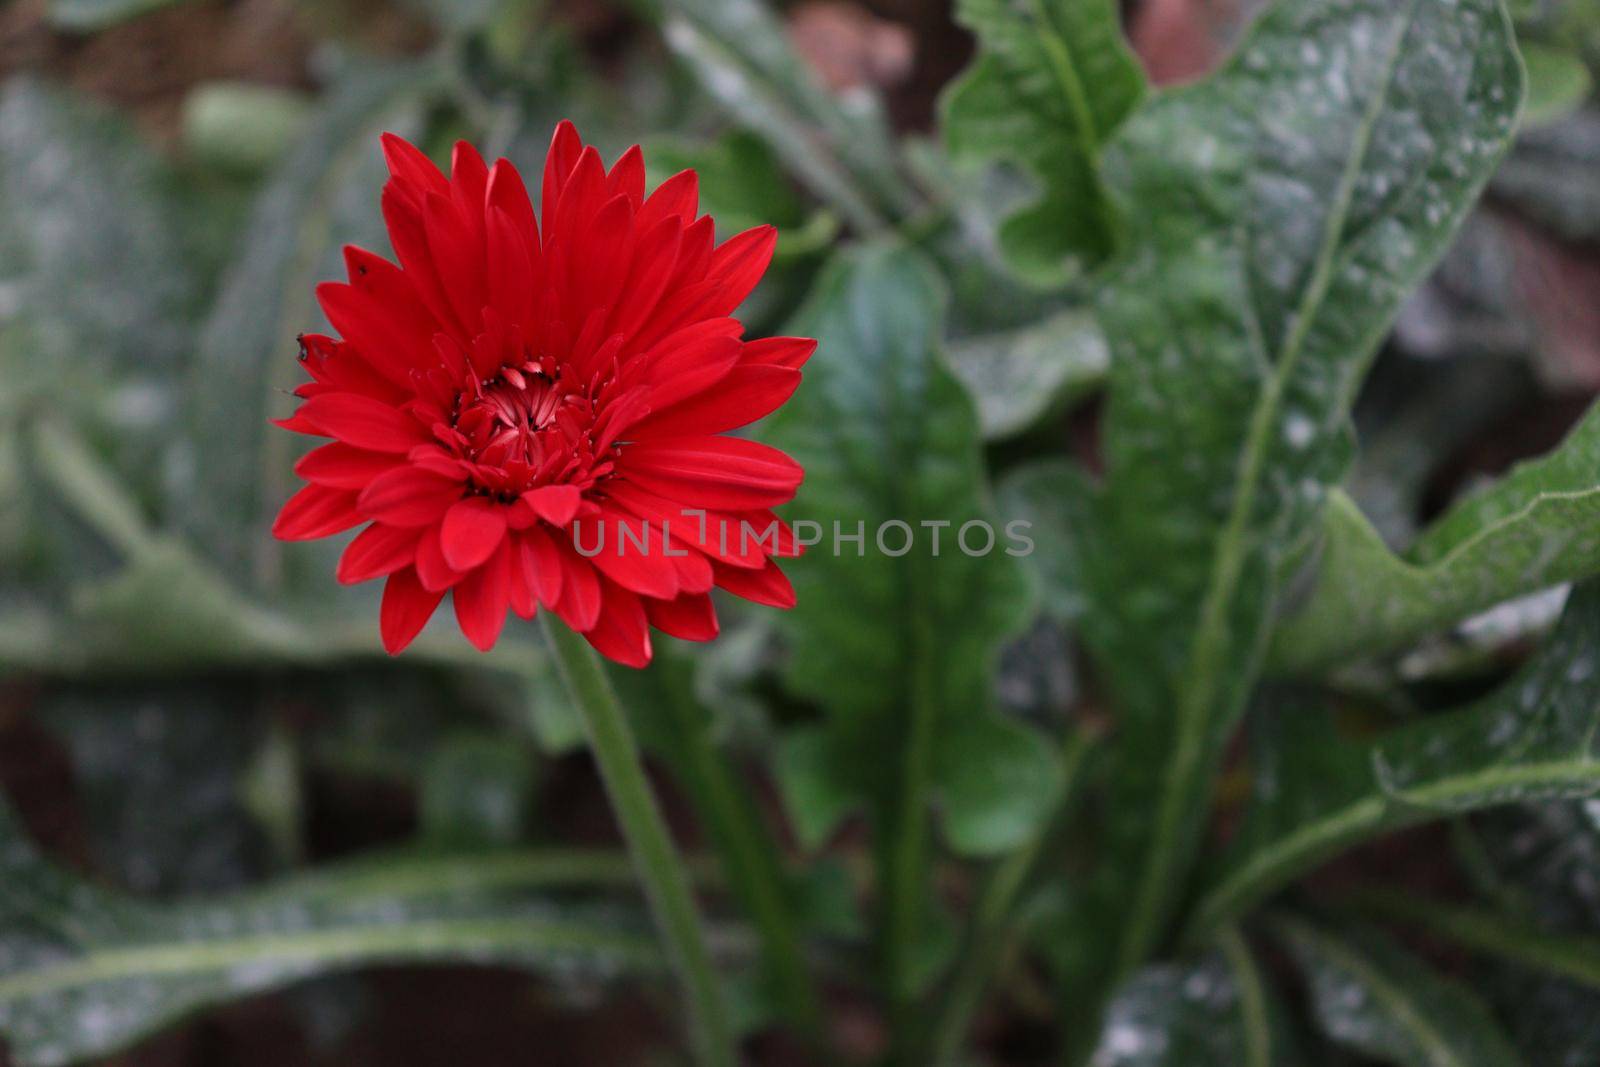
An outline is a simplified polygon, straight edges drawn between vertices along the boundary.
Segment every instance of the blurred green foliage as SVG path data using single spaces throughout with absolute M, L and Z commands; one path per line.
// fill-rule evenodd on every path
M 486 0 L 382 5 L 406 43 L 367 38 L 347 5 L 300 5 L 307 42 L 294 87 L 201 80 L 174 107 L 167 137 L 67 84 L 58 70 L 13 75 L 0 86 L 0 738 L 63 763 L 65 780 L 41 796 L 0 759 L 20 816 L 0 808 L 0 1029 L 11 1059 L 26 1066 L 92 1061 L 177 1023 L 183 1016 L 329 973 L 421 962 L 497 963 L 583 1004 L 624 984 L 661 990 L 661 960 L 581 757 L 581 731 L 531 627 L 481 657 L 441 624 L 392 662 L 380 653 L 374 591 L 330 581 L 339 544 L 281 545 L 269 519 L 291 491 L 298 445 L 266 420 L 288 412 L 296 335 L 326 328 L 312 286 L 337 274 L 343 244 L 384 251 L 377 134 L 400 131 L 442 159 L 457 136 L 537 174 L 553 122 L 571 116 L 608 156 L 641 141 L 655 181 L 695 168 L 720 237 L 773 222 L 781 229 L 772 272 L 743 312 L 748 334 L 801 332 L 822 340 L 804 386 L 757 434 L 795 454 L 809 476 L 788 517 L 867 526 L 862 556 L 821 550 L 794 561 L 799 607 L 784 615 L 727 605 L 723 637 L 693 649 L 670 642 L 648 672 L 617 676 L 637 730 L 671 797 L 748 1032 L 789 1029 L 823 1062 L 1035 1063 L 973 1038 L 979 1006 L 994 1004 L 982 1034 L 1050 1029 L 1052 1056 L 1097 1067 L 1354 1062 L 1592 1064 L 1600 974 L 1562 939 L 1594 936 L 1599 830 L 1595 416 L 1555 401 L 1600 389 L 1592 306 L 1600 196 L 1600 7 L 1591 0 L 1276 0 L 1216 74 L 1182 90 L 1148 88 L 1108 0 L 963 1 L 949 15 L 976 35 L 972 66 L 945 90 L 936 130 L 893 125 L 870 85 L 830 90 L 760 0 L 644 0 L 604 11 L 599 30 L 561 5 Z M 56 0 L 43 8 L 60 33 L 111 36 L 194 13 L 161 0 Z M 954 541 L 963 522 L 1029 521 L 1027 558 L 966 555 Z M 1447 823 L 1409 840 L 1443 877 L 1421 879 L 1385 859 L 1382 836 Z M 884 553 L 874 532 L 889 519 L 907 523 L 915 551 Z M 40 848 L 42 811 L 75 827 L 74 847 Z M 1312 877 L 1343 856 L 1365 885 Z M 1537 432 L 1503 441 L 1508 420 L 1530 417 Z

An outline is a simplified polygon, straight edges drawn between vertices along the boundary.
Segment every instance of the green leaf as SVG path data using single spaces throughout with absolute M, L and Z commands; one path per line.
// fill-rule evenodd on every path
M 994 543 L 985 545 L 986 506 L 980 436 L 971 401 L 938 356 L 946 296 L 926 260 L 902 246 L 883 244 L 845 252 L 826 269 L 792 330 L 820 341 L 801 390 L 772 420 L 767 437 L 802 463 L 808 477 L 786 515 L 800 533 L 818 533 L 823 540 L 789 565 L 799 604 L 779 621 L 789 638 L 788 688 L 823 708 L 822 722 L 789 731 L 778 756 L 779 781 L 803 845 L 815 847 L 846 814 L 865 808 L 876 832 L 885 961 L 896 1029 L 905 1042 L 922 1040 L 912 1004 L 934 972 L 938 912 L 931 907 L 927 829 L 929 805 L 937 804 L 949 845 L 966 854 L 993 854 L 1023 843 L 1037 830 L 1059 775 L 1059 765 L 1041 737 L 992 713 L 994 672 L 1000 644 L 1028 620 L 1031 596 L 1004 529 L 990 524 Z M 864 535 L 860 549 L 840 536 Z
M 255 204 L 237 254 L 200 336 L 191 395 L 195 474 L 181 509 L 189 534 L 231 573 L 248 573 L 273 585 L 281 567 L 278 545 L 267 535 L 268 517 L 293 493 L 294 438 L 268 425 L 268 416 L 287 413 L 284 397 L 300 378 L 294 358 L 298 333 L 326 327 L 314 300 L 314 284 L 322 278 L 344 276 L 336 247 L 347 241 L 387 252 L 377 195 L 385 177 L 378 137 L 383 130 L 410 125 L 417 102 L 435 89 L 440 74 L 436 63 L 354 65 L 333 87 L 328 101 L 273 172 Z
M 787 676 L 790 688 L 827 708 L 821 730 L 792 734 L 782 759 L 783 780 L 804 841 L 815 846 L 847 811 L 864 805 L 880 811 L 893 807 L 897 774 L 885 774 L 884 754 L 906 752 L 913 721 L 925 720 L 928 767 L 952 845 L 964 852 L 993 854 L 1023 842 L 1042 814 L 1041 801 L 1054 775 L 1052 759 L 1040 739 L 987 713 L 998 646 L 1026 622 L 1030 596 L 1005 534 L 988 513 L 977 423 L 970 401 L 937 354 L 945 296 L 924 259 L 900 246 L 878 245 L 842 254 L 825 272 L 792 330 L 820 340 L 801 391 L 771 421 L 765 438 L 792 454 L 808 471 L 788 519 L 819 524 L 823 542 L 790 565 L 799 605 L 780 620 L 793 645 Z M 968 522 L 989 522 L 997 535 L 991 553 L 969 557 L 957 544 L 957 533 Z M 875 541 L 882 524 L 898 520 L 912 528 L 912 551 L 891 557 Z M 866 533 L 863 547 L 836 539 L 835 530 L 853 536 L 859 523 Z M 883 541 L 896 552 L 907 535 L 888 526 Z M 927 522 L 943 522 L 937 552 Z M 984 540 L 975 526 L 967 538 L 975 549 Z
M 183 253 L 181 217 L 169 173 L 120 116 L 29 79 L 7 81 L 0 95 L 0 198 L 5 210 L 0 226 L 0 278 L 9 288 L 1 323 L 41 321 L 30 354 L 57 375 L 71 371 L 73 362 L 87 358 L 102 372 L 115 365 L 126 371 L 176 367 L 190 342 L 189 318 L 197 286 Z
M 1564 978 L 1600 991 L 1600 938 L 1550 930 L 1487 908 L 1444 904 L 1434 900 L 1422 900 L 1396 892 L 1379 891 L 1359 894 L 1355 901 L 1363 910 L 1383 918 L 1406 923 L 1412 929 L 1429 934 L 1481 954 L 1522 965 L 1528 969 Z
M 1337 931 L 1301 919 L 1281 917 L 1272 926 L 1308 979 L 1318 1024 L 1331 1039 L 1351 1049 L 1398 1067 L 1515 1067 L 1523 1061 L 1494 1018 L 1489 1008 L 1468 990 L 1435 974 L 1427 965 L 1370 931 L 1354 928 Z
M 1233 62 L 1205 83 L 1158 98 L 1124 125 L 1105 155 L 1107 182 L 1126 196 L 1130 251 L 1102 293 L 1102 325 L 1112 345 L 1110 401 L 1104 424 L 1108 474 L 1097 534 L 1106 566 L 1091 569 L 1092 611 L 1084 631 L 1108 675 L 1118 704 L 1121 760 L 1109 828 L 1138 874 L 1107 877 L 1107 904 L 1127 919 L 1122 966 L 1135 964 L 1160 938 L 1191 867 L 1217 758 L 1257 676 L 1282 585 L 1309 541 L 1327 491 L 1343 478 L 1351 449 L 1347 412 L 1367 364 L 1404 298 L 1439 257 L 1509 141 L 1521 97 L 1521 72 L 1506 14 L 1497 1 L 1284 0 L 1263 16 Z
M 660 967 L 654 940 L 637 907 L 554 901 L 540 891 L 627 883 L 628 867 L 620 855 L 575 853 L 418 856 L 359 861 L 249 891 L 170 904 L 154 904 L 109 892 L 80 881 L 38 857 L 9 813 L 0 813 L 0 876 L 7 889 L 0 903 L 0 1032 L 20 1067 L 50 1067 L 109 1054 L 191 1012 L 325 973 L 384 963 L 427 961 L 491 963 L 573 978 L 601 980 Z
M 1099 738 L 1074 728 L 1063 745 L 1060 794 L 1051 801 L 1052 817 L 1028 843 L 1008 854 L 988 876 L 972 907 L 953 975 L 940 1004 L 931 1044 L 931 1059 L 935 1067 L 951 1067 L 959 1060 L 976 1012 L 1002 961 L 1009 956 L 1026 924 L 1025 915 L 1041 881 L 1053 889 L 1060 882 L 1043 871 L 1045 858 L 1060 856 L 1052 846 L 1058 838 L 1057 830 L 1069 823 L 1076 812 L 1086 767 Z M 1069 1016 L 1060 1022 L 1069 1029 L 1075 1023 Z
M 177 538 L 152 531 L 124 485 L 61 420 L 39 419 L 21 443 L 52 503 L 87 526 L 98 553 L 107 557 L 109 574 L 88 573 L 57 601 L 40 608 L 26 603 L 0 605 L 0 677 L 11 673 L 139 676 L 221 669 L 260 670 L 274 666 L 323 667 L 365 659 L 389 664 L 378 639 L 375 609 L 346 618 L 324 612 L 293 613 L 266 606 L 242 594 Z M 480 653 L 440 624 L 422 633 L 408 654 L 411 661 L 469 669 L 481 678 L 485 667 L 516 684 L 535 719 L 559 720 L 565 699 L 543 645 L 507 634 L 490 653 Z
M 1593 90 L 1594 84 L 1589 68 L 1578 51 L 1529 42 L 1521 44 L 1521 53 L 1527 70 L 1528 96 L 1523 121 L 1526 125 L 1545 125 L 1565 117 L 1582 106 Z
M 1560 803 L 1536 803 L 1498 810 L 1472 820 L 1474 848 L 1467 862 L 1481 894 L 1500 910 L 1444 908 L 1428 916 L 1426 930 L 1476 951 L 1489 969 L 1485 982 L 1530 1062 L 1553 1067 L 1585 1067 L 1600 1060 L 1600 945 L 1600 885 L 1594 874 L 1600 867 L 1600 806 L 1589 800 Z M 1381 915 L 1401 904 L 1386 892 L 1377 911 Z M 1463 820 L 1453 824 L 1462 838 Z M 1363 895 L 1362 905 L 1379 903 Z
M 1082 311 L 1066 311 L 1017 330 L 965 338 L 950 344 L 949 358 L 954 372 L 972 392 L 977 402 L 983 436 L 989 440 L 1004 439 L 1026 431 L 1075 400 L 1103 384 L 1109 366 L 1109 349 L 1095 319 Z
M 1468 498 L 1428 530 L 1402 557 L 1393 554 L 1349 498 L 1335 491 L 1325 512 L 1322 548 L 1311 593 L 1281 625 L 1274 639 L 1270 667 L 1280 673 L 1304 673 L 1366 655 L 1390 652 L 1503 601 L 1600 572 L 1600 412 L 1592 412 L 1556 451 L 1538 461 L 1522 465 L 1481 493 Z
M 28 78 L 13 78 L 0 89 L 0 294 L 0 377 L 0 413 L 31 408 L 69 416 L 104 439 L 104 451 L 137 494 L 153 498 L 159 493 L 159 471 L 172 450 L 179 373 L 193 344 L 192 320 L 204 270 L 185 243 L 190 213 L 213 207 L 204 197 L 181 202 L 174 177 L 122 116 Z M 53 568 L 71 574 L 73 560 Z M 35 547 L 48 560 L 52 545 Z
M 956 18 L 978 36 L 979 57 L 943 99 L 942 131 L 954 157 L 1013 160 L 1026 166 L 1041 183 L 1039 200 L 1009 218 L 999 233 L 1003 250 L 1019 274 L 1045 284 L 1059 283 L 1106 258 L 1115 247 L 1119 225 L 1098 173 L 1102 147 L 1119 124 L 1138 106 L 1146 90 L 1141 69 L 1123 37 L 1117 5 L 1110 0 L 960 0 Z
M 1084 294 L 1042 289 L 1023 280 L 1005 263 L 998 236 L 1004 218 L 1025 201 L 1031 189 L 1024 174 L 1002 167 L 958 167 L 942 143 L 927 137 L 910 137 L 904 143 L 904 156 L 917 184 L 945 208 L 946 215 L 928 220 L 930 230 L 920 234 L 919 247 L 933 259 L 950 289 L 950 336 L 967 340 L 993 335 L 997 341 L 1065 311 L 1084 311 Z
M 1366 743 L 1341 740 L 1330 721 L 1313 709 L 1283 708 L 1260 718 L 1265 733 L 1253 746 L 1255 796 L 1243 823 L 1193 913 L 1189 928 L 1195 938 L 1241 914 L 1255 902 L 1349 846 L 1384 832 L 1458 812 L 1527 800 L 1600 794 L 1600 674 L 1596 670 L 1596 649 L 1600 647 L 1600 585 L 1591 583 L 1574 590 L 1562 622 L 1531 663 L 1501 687 L 1470 707 L 1405 725 Z
M 1043 460 L 1019 467 L 1008 475 L 999 490 L 1000 512 L 1009 519 L 1028 523 L 1028 534 L 1035 543 L 1033 551 L 1025 557 L 1025 563 L 1035 575 L 1045 611 L 1064 623 L 1076 622 L 1087 610 L 1084 552 L 1089 548 L 1089 528 L 1097 490 L 1082 470 L 1066 460 Z
M 713 99 L 751 131 L 766 139 L 803 182 L 861 231 L 881 230 L 886 213 L 906 212 L 911 206 L 909 188 L 899 176 L 897 155 L 882 110 L 875 98 L 865 92 L 856 94 L 849 109 L 818 83 L 802 58 L 794 51 L 782 24 L 761 0 L 644 0 L 641 6 L 661 21 L 664 38 Z
M 1600 935 L 1600 886 L 1593 874 L 1600 866 L 1600 806 L 1583 801 L 1521 805 L 1472 820 L 1483 893 L 1506 902 L 1506 907 L 1543 926 L 1579 930 Z
M 1223 938 L 1222 947 L 1191 963 L 1151 965 L 1142 969 L 1123 985 L 1108 1006 L 1099 1039 L 1090 1060 L 1095 1067 L 1287 1067 L 1297 1061 L 1289 1050 L 1285 1020 L 1268 984 L 1239 935 L 1231 931 Z

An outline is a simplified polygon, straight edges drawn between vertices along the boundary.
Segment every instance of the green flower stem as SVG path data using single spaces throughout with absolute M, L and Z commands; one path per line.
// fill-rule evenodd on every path
M 932 1060 L 933 1067 L 955 1067 L 959 1065 L 972 1018 L 1008 941 L 1019 895 L 1032 879 L 1044 848 L 1069 817 L 1086 757 L 1096 737 L 1077 729 L 1070 734 L 1063 748 L 1063 773 L 1052 816 L 1034 837 L 1000 863 L 985 886 L 967 937 L 966 948 L 935 1030 Z
M 884 962 L 893 1036 L 891 1063 L 905 1066 L 922 1062 L 916 1048 L 925 1032 L 925 1022 L 917 1011 L 918 988 L 917 955 L 924 933 L 924 905 L 929 894 L 928 825 L 935 722 L 938 706 L 926 669 L 915 669 L 910 684 L 909 723 L 896 805 L 880 830 L 885 918 Z M 913 662 L 925 664 L 932 661 L 934 645 L 927 616 L 919 613 L 912 623 L 912 640 L 930 654 L 916 657 Z
M 706 1067 L 737 1067 L 736 1043 L 686 874 L 687 869 L 668 832 L 646 776 L 629 726 L 596 654 L 581 637 L 543 613 L 544 629 L 575 704 L 582 714 L 600 773 L 669 955 L 682 984 L 698 1059 Z
M 703 708 L 672 686 L 662 708 L 669 717 L 685 788 L 720 857 L 729 888 L 745 906 L 760 938 L 765 972 L 785 1018 L 814 1041 L 820 1033 L 821 1020 L 816 991 L 807 968 L 801 932 L 781 855 L 772 836 L 765 832 L 757 806 L 750 803 L 729 761 L 710 737 L 710 722 Z

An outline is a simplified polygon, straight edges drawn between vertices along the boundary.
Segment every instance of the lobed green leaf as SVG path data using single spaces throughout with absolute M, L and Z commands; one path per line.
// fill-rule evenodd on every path
M 1240 914 L 1258 900 L 1345 848 L 1380 833 L 1459 812 L 1528 800 L 1600 794 L 1600 675 L 1596 671 L 1596 649 L 1600 647 L 1600 585 L 1590 583 L 1575 590 L 1561 623 L 1534 660 L 1502 687 L 1465 709 L 1416 721 L 1363 744 L 1341 739 L 1327 716 L 1310 709 L 1278 708 L 1279 714 L 1261 716 L 1262 735 L 1253 747 L 1255 796 L 1232 845 L 1222 857 L 1189 922 L 1195 938 Z
M 897 775 L 885 772 L 885 759 L 905 756 L 913 719 L 927 716 L 931 781 L 951 844 L 963 852 L 993 854 L 1022 842 L 1036 825 L 1056 767 L 1041 739 L 992 715 L 991 683 L 999 644 L 1026 622 L 1031 597 L 1017 560 L 1008 555 L 1003 523 L 993 521 L 983 480 L 978 424 L 970 401 L 938 354 L 945 295 L 930 268 L 915 252 L 888 244 L 846 252 L 827 269 L 792 329 L 820 340 L 800 392 L 770 423 L 766 437 L 804 465 L 808 477 L 786 517 L 820 524 L 824 541 L 787 567 L 798 592 L 798 606 L 781 620 L 793 648 L 786 674 L 793 692 L 816 699 L 827 711 L 822 725 L 789 736 L 778 768 L 803 840 L 814 846 L 852 809 L 892 809 Z M 956 542 L 960 527 L 973 520 L 989 521 L 997 536 L 992 552 L 969 556 Z M 883 523 L 906 523 L 916 535 L 911 552 L 891 556 L 874 543 Z M 866 544 L 835 542 L 836 530 L 854 535 L 860 524 Z M 906 535 L 888 527 L 886 545 L 897 552 Z M 936 553 L 927 521 L 944 523 Z
M 1600 411 L 1592 411 L 1555 451 L 1540 459 L 1520 466 L 1488 488 L 1464 500 L 1420 536 L 1402 557 L 1391 552 L 1349 498 L 1335 491 L 1325 514 L 1322 548 L 1311 593 L 1279 627 L 1272 649 L 1272 669 L 1288 673 L 1303 673 L 1361 656 L 1393 651 L 1454 622 L 1508 599 L 1600 573 Z
M 1022 4 L 998 0 L 960 0 L 955 16 L 978 37 L 979 53 L 969 71 L 950 88 L 943 102 L 942 127 L 952 154 L 958 158 L 1005 159 L 1023 163 L 1037 178 L 1042 189 L 1036 202 L 1011 216 L 1000 229 L 1001 247 L 1018 274 L 1044 284 L 1060 283 L 1107 258 L 1116 246 L 1119 222 L 1099 176 L 1100 151 L 1114 130 L 1140 104 L 1145 92 L 1143 73 L 1122 35 L 1118 6 L 1110 0 L 1028 0 Z
M 1103 384 L 1108 370 L 1109 349 L 1093 317 L 1082 311 L 1068 310 L 1013 330 L 968 337 L 952 342 L 948 353 L 953 371 L 974 394 L 984 437 L 989 440 L 1010 438 L 1031 428 L 1066 405 Z
M 1287 0 L 1268 10 L 1230 65 L 1205 83 L 1158 98 L 1126 124 L 1108 148 L 1104 172 L 1129 206 L 1129 253 L 1104 288 L 1100 315 L 1112 348 L 1110 400 L 1104 425 L 1108 473 L 1096 533 L 1102 565 L 1089 569 L 1091 611 L 1084 631 L 1110 679 L 1120 715 L 1118 793 L 1110 826 L 1121 866 L 1108 866 L 1107 905 L 1127 918 L 1122 966 L 1136 962 L 1159 940 L 1195 855 L 1211 771 L 1258 673 L 1285 578 L 1312 538 L 1326 493 L 1343 478 L 1351 450 L 1347 413 L 1366 366 L 1403 300 L 1439 257 L 1507 145 L 1518 111 L 1523 82 L 1507 16 L 1497 0 L 1445 4 L 1415 0 Z
M 51 1067 L 109 1054 L 194 1011 L 327 973 L 383 963 L 449 961 L 510 966 L 571 980 L 597 981 L 660 969 L 661 960 L 647 924 L 636 907 L 559 901 L 539 892 L 581 886 L 628 884 L 629 869 L 621 857 L 577 853 L 422 856 L 360 861 L 252 890 L 167 904 L 146 903 L 81 882 L 38 856 L 9 812 L 0 812 L 0 876 L 6 887 L 0 909 L 0 1029 L 19 1067 Z

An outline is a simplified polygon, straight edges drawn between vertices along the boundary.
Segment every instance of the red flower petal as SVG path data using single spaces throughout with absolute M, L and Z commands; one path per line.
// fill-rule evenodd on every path
M 752 547 L 759 551 L 778 558 L 796 558 L 804 553 L 791 526 L 769 509 L 737 513 L 734 517 L 745 528 L 749 530 L 749 540 Z
M 319 334 L 307 333 L 299 336 L 301 364 L 314 379 L 315 385 L 302 386 L 313 391 L 303 394 L 297 389 L 295 395 L 311 395 L 324 392 L 355 392 L 399 405 L 404 402 L 408 394 L 404 377 L 386 368 L 380 371 L 358 356 L 352 346 Z M 354 250 L 347 246 L 347 254 Z
M 359 496 L 358 506 L 367 516 L 391 525 L 406 526 L 425 526 L 442 519 L 446 511 L 461 495 L 463 485 L 442 475 L 413 466 L 401 466 L 377 477 Z
M 637 442 L 624 450 L 618 460 L 618 470 L 645 489 L 692 506 L 737 509 L 771 507 L 791 500 L 803 477 L 803 471 L 789 456 L 767 445 L 740 438 L 708 436 Z
M 564 540 L 555 541 L 562 558 L 562 571 L 560 599 L 555 607 L 558 614 L 574 629 L 581 632 L 593 628 L 602 612 L 600 580 L 596 570 Z
M 576 514 L 582 498 L 581 492 L 573 485 L 548 485 L 533 489 L 523 494 L 521 499 L 527 502 L 535 515 L 558 527 L 566 527 Z
M 536 287 L 534 271 L 533 244 L 537 234 L 532 238 L 504 210 L 493 208 L 487 221 L 488 295 L 490 304 L 510 321 L 529 322 L 534 316 L 533 299 Z
M 742 364 L 747 365 L 768 365 L 785 367 L 798 370 L 814 353 L 818 343 L 813 339 L 794 337 L 775 337 L 746 342 Z
M 522 535 L 521 544 L 524 556 L 524 564 L 539 602 L 548 608 L 554 609 L 561 599 L 563 589 L 564 561 L 554 540 L 541 529 L 533 528 Z
M 380 616 L 380 629 L 385 650 L 393 656 L 408 646 L 429 620 L 443 596 L 443 592 L 431 592 L 423 588 L 418 581 L 414 570 L 406 569 L 392 574 L 385 585 Z
M 502 631 L 510 604 L 510 544 L 503 538 L 498 548 L 484 565 L 475 570 L 452 589 L 456 617 L 464 635 L 481 651 L 487 651 L 493 647 Z
M 627 282 L 618 300 L 619 305 L 612 318 L 611 329 L 626 339 L 634 336 L 659 304 L 676 271 L 682 236 L 682 222 L 675 214 L 648 229 L 644 229 L 639 215 L 634 218 L 634 229 L 643 234 L 638 242 Z
M 294 472 L 304 480 L 331 487 L 345 489 L 362 489 L 376 477 L 398 465 L 401 461 L 391 454 L 367 451 L 337 441 L 317 448 L 303 456 L 295 465 Z
M 313 484 L 304 487 L 286 502 L 275 520 L 272 531 L 277 539 L 290 541 L 315 539 L 337 533 L 359 524 L 364 517 L 356 506 L 356 493 Z
M 370 525 L 353 539 L 342 554 L 337 567 L 336 578 L 341 584 L 353 584 L 388 575 L 412 564 L 415 559 L 419 533 L 416 529 L 390 526 L 375 523 Z
M 631 591 L 652 597 L 671 598 L 679 593 L 677 570 L 665 553 L 660 528 L 646 521 L 612 509 L 603 509 L 601 516 L 590 525 L 579 519 L 574 531 L 584 527 L 598 528 L 578 534 L 578 543 L 586 550 L 597 545 L 599 550 L 588 556 L 589 562 L 608 578 Z M 599 533 L 598 543 L 589 539 Z
M 391 175 L 404 185 L 415 188 L 419 193 L 447 190 L 448 184 L 443 175 L 427 156 L 403 138 L 387 131 L 380 138 L 384 157 Z
M 635 144 L 627 149 L 614 164 L 608 175 L 608 192 L 613 195 L 625 195 L 636 208 L 642 202 L 646 180 L 646 172 L 642 151 L 639 145 Z
M 421 535 L 416 549 L 416 568 L 419 580 L 424 587 L 431 591 L 441 591 L 451 588 L 464 578 L 465 574 L 452 568 L 444 558 L 439 527 L 435 526 L 426 529 Z
M 525 184 L 519 171 L 508 159 L 498 159 L 489 174 L 486 195 L 486 201 L 489 207 L 505 213 L 511 222 L 515 232 L 537 248 L 539 231 L 533 208 Z
M 309 398 L 301 406 L 296 416 L 314 425 L 324 432 L 354 447 L 382 452 L 403 454 L 431 439 L 421 425 L 409 415 L 376 399 L 352 393 L 332 393 Z
M 582 634 L 602 655 L 626 666 L 642 668 L 648 665 L 652 657 L 648 620 L 639 596 L 607 580 L 603 584 L 601 609 L 596 624 Z
M 741 541 L 740 516 L 702 509 L 665 498 L 628 481 L 615 479 L 607 482 L 606 497 L 634 514 L 665 525 L 674 538 L 706 555 L 735 566 L 755 568 L 765 564 L 765 555 L 753 536 Z M 756 526 L 757 534 L 766 527 L 764 522 Z
M 759 570 L 731 568 L 713 562 L 718 585 L 730 593 L 763 605 L 785 609 L 792 608 L 797 600 L 792 586 L 775 561 L 769 560 L 765 566 Z
M 714 573 L 707 557 L 696 550 L 691 549 L 673 537 L 673 554 L 667 557 L 674 569 L 680 593 L 699 594 L 709 592 L 715 585 Z
M 482 157 L 475 147 L 465 140 L 457 140 L 452 150 L 450 183 L 452 195 L 459 205 L 464 217 L 478 216 L 486 201 L 488 170 Z
M 581 243 L 580 235 L 607 200 L 604 168 L 596 148 L 587 145 L 579 154 L 577 161 L 563 186 L 552 216 L 547 206 L 546 231 L 551 242 L 570 252 L 575 252 Z M 569 292 L 568 297 L 577 295 Z
M 443 195 L 431 192 L 424 203 L 423 223 L 428 249 L 446 296 L 454 313 L 455 321 L 465 326 L 469 334 L 476 334 L 481 320 L 481 311 L 487 300 L 486 253 L 475 239 L 469 224 L 462 216 L 457 205 Z
M 590 307 L 609 307 L 613 305 L 627 280 L 633 254 L 634 228 L 632 224 L 633 209 L 626 195 L 617 195 L 606 201 L 587 225 L 587 235 L 569 262 L 570 290 Z
M 737 338 L 742 328 L 737 320 L 722 318 L 696 324 L 672 335 L 633 362 L 621 377 L 628 386 L 649 387 L 652 406 L 659 410 L 709 388 L 733 370 L 743 350 Z
M 446 512 L 440 531 L 440 542 L 445 561 L 456 571 L 468 571 L 484 563 L 504 539 L 507 530 L 506 509 L 482 496 L 471 496 L 458 501 Z
M 736 366 L 714 386 L 680 403 L 664 407 L 633 426 L 629 435 L 636 439 L 719 433 L 745 426 L 762 418 L 786 402 L 801 382 L 800 371 L 776 366 Z
M 663 181 L 645 202 L 638 216 L 638 225 L 643 229 L 647 229 L 670 217 L 676 217 L 684 227 L 694 222 L 698 214 L 698 176 L 693 170 L 686 170 L 676 174 Z
M 509 596 L 511 608 L 521 618 L 530 619 L 536 616 L 538 603 L 538 578 L 532 552 L 522 535 L 514 535 L 509 540 Z
M 317 287 L 316 296 L 328 319 L 343 337 L 348 347 L 385 380 L 403 387 L 409 382 L 410 369 L 428 366 L 431 359 L 429 339 L 431 333 L 405 328 L 404 320 L 391 311 L 392 299 L 349 284 L 326 282 Z M 410 309 L 412 304 L 402 303 L 400 307 Z
M 441 327 L 457 336 L 466 336 L 456 319 L 430 257 L 422 214 L 423 206 L 422 194 L 416 194 L 414 200 L 408 201 L 404 193 L 392 181 L 382 194 L 382 209 L 392 245 L 402 268 L 413 283 L 429 313 Z
M 731 238 L 719 247 L 713 255 L 708 276 L 722 285 L 722 305 L 714 314 L 730 314 L 747 298 L 769 266 L 776 246 L 777 232 L 773 226 L 768 225 L 752 228 Z
M 576 165 L 584 147 L 576 129 L 570 121 L 563 120 L 556 127 L 546 156 L 541 197 L 541 206 L 547 225 L 553 216 L 565 184 Z
M 650 623 L 658 629 L 680 639 L 692 641 L 710 641 L 719 634 L 719 625 L 711 598 L 704 594 L 685 594 L 671 601 L 647 599 L 643 603 Z
M 320 428 L 306 420 L 297 413 L 289 417 L 269 420 L 272 425 L 295 433 L 313 436 L 328 436 Z

